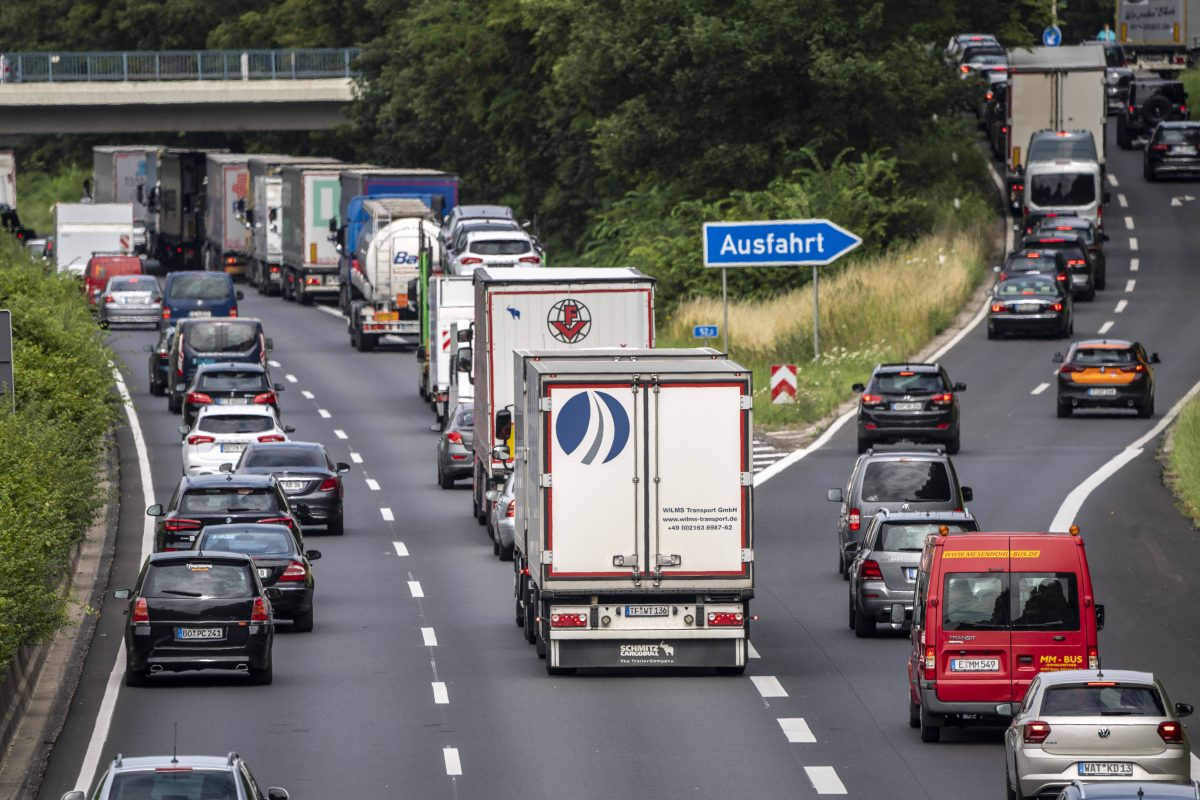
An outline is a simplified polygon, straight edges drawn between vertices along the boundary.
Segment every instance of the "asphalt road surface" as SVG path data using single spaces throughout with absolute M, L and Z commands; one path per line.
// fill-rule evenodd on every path
M 255 688 L 239 676 L 199 673 L 160 677 L 149 688 L 119 688 L 101 757 L 170 752 L 176 721 L 180 753 L 242 753 L 263 784 L 286 786 L 294 798 L 408 797 L 417 798 L 807 797 L 843 793 L 856 798 L 949 798 L 1000 796 L 1004 752 L 998 731 L 945 731 L 941 745 L 922 744 L 907 723 L 905 684 L 906 639 L 896 634 L 858 641 L 846 625 L 847 588 L 834 570 L 836 505 L 825 500 L 826 489 L 843 483 L 854 458 L 853 425 L 757 489 L 758 585 L 752 641 L 757 654 L 743 678 L 683 673 L 604 674 L 551 678 L 513 624 L 511 566 L 496 561 L 485 532 L 471 517 L 469 491 L 441 491 L 435 483 L 433 416 L 417 396 L 415 360 L 410 352 L 355 352 L 337 315 L 249 292 L 241 314 L 261 317 L 274 341 L 275 379 L 287 384 L 281 407 L 297 438 L 323 441 L 336 461 L 357 462 L 346 479 L 346 536 L 309 535 L 306 546 L 318 549 L 315 632 L 276 636 L 274 685 Z M 1077 304 L 1076 334 L 1135 338 L 1160 355 L 1156 418 L 1086 413 L 1062 421 L 1055 417 L 1052 354 L 1066 343 L 1042 340 L 987 341 L 980 325 L 942 359 L 954 380 L 966 382 L 959 476 L 976 491 L 972 511 L 992 530 L 1047 530 L 1070 491 L 1150 429 L 1200 377 L 1200 331 L 1193 257 L 1200 245 L 1193 204 L 1171 204 L 1189 185 L 1144 183 L 1140 156 L 1110 149 L 1108 288 L 1092 303 Z M 1175 701 L 1200 702 L 1200 675 L 1193 669 L 1200 633 L 1189 612 L 1200 545 L 1161 484 L 1156 438 L 1089 496 L 1078 515 L 1107 624 L 1100 641 L 1105 666 L 1157 670 Z M 43 799 L 73 788 L 98 723 L 123 624 L 123 603 L 106 601 L 79 691 L 43 782 Z M 147 391 L 145 344 L 154 341 L 149 331 L 114 334 L 146 440 L 156 501 L 166 502 L 180 472 L 178 418 Z M 139 564 L 144 506 L 133 440 L 123 431 L 120 547 L 110 587 L 131 586 Z

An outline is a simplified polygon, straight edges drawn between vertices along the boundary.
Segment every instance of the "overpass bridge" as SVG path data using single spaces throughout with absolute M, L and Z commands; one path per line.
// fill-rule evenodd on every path
M 355 95 L 357 48 L 216 51 L 0 53 L 0 139 L 10 142 L 28 134 L 173 132 L 264 130 L 313 130 L 333 128 L 346 121 L 343 112 Z

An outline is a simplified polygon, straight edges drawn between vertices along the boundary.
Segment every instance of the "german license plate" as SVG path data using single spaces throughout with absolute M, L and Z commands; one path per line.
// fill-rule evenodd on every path
M 189 316 L 194 317 L 211 317 L 212 315 L 211 310 L 203 310 L 197 309 L 190 312 Z
M 243 397 L 217 397 L 216 403 L 222 405 L 245 405 L 249 404 L 249 398 Z
M 1095 397 L 1112 397 L 1117 395 L 1117 389 L 1112 387 L 1095 387 L 1087 389 L 1088 396 Z
M 279 483 L 286 492 L 293 492 L 298 491 L 304 487 L 305 481 L 285 480 Z
M 258 568 L 257 572 L 260 579 L 266 579 L 270 577 L 270 569 L 266 568 Z
M 1113 777 L 1128 777 L 1133 775 L 1132 763 L 1120 762 L 1079 762 L 1077 766 L 1079 776 L 1092 777 L 1098 776 Z
M 1085 274 L 1071 274 L 1071 282 L 1074 284 L 1085 284 L 1087 280 L 1088 276 Z
M 1017 305 L 1017 313 L 1037 313 L 1040 309 L 1040 305 L 1035 303 L 1021 303 Z
M 950 668 L 952 672 L 998 672 L 1000 667 L 999 658 L 986 658 L 964 659 L 950 659 Z
M 904 567 L 905 576 L 906 580 L 911 583 L 915 582 L 917 575 L 917 567 Z
M 634 605 L 625 607 L 625 617 L 664 617 L 669 615 L 669 607 L 665 605 Z
M 175 627 L 175 639 L 180 641 L 191 640 L 219 640 L 224 638 L 224 633 L 223 628 L 217 627 L 205 628 Z
M 246 447 L 246 443 L 227 443 L 221 444 L 220 448 L 221 452 L 230 453 L 239 453 L 244 451 Z
M 892 405 L 892 411 L 918 411 L 922 409 L 924 404 L 921 402 L 894 402 Z
M 1197 148 L 1193 146 L 1175 146 L 1172 151 L 1172 155 L 1193 156 L 1197 155 Z

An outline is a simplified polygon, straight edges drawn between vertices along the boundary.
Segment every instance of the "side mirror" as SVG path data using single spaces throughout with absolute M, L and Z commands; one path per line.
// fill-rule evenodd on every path
M 1097 630 L 1103 630 L 1106 618 L 1105 607 L 1103 604 L 1095 604 L 1095 617 Z
M 498 440 L 507 439 L 512 425 L 512 412 L 506 408 L 496 412 L 494 420 L 495 426 L 496 436 Z
M 148 516 L 159 517 L 164 515 L 164 510 L 162 504 L 155 504 L 147 507 L 146 513 Z
M 143 346 L 143 352 L 151 353 L 155 351 L 155 346 L 148 344 Z
M 234 464 L 227 462 L 219 465 L 219 472 L 224 473 L 231 473 L 233 470 Z
M 502 445 L 500 445 L 493 448 L 492 453 L 493 460 L 506 461 L 510 460 L 511 455 L 507 447 Z
M 1156 364 L 1161 363 L 1161 360 L 1158 354 L 1156 352 L 1151 354 L 1150 358 L 1150 362 Z
M 966 384 L 962 382 L 955 382 L 952 389 L 956 392 L 961 392 L 966 390 L 967 388 Z
M 265 346 L 268 351 L 273 350 L 273 339 L 269 337 L 265 337 Z
M 328 231 L 331 233 L 336 233 L 338 229 L 338 217 L 331 217 L 328 222 Z
M 280 600 L 283 596 L 282 592 L 280 589 L 273 587 L 265 588 L 265 594 L 268 599 L 273 600 Z
M 1060 352 L 1056 352 L 1052 358 L 1053 363 L 1064 363 L 1064 355 Z
M 485 497 L 488 501 L 492 502 L 496 501 L 500 494 L 498 490 L 494 489 L 490 489 L 485 492 Z
M 961 486 L 961 492 L 962 498 L 964 502 L 969 502 L 973 501 L 974 496 L 972 487 L 967 486 Z
M 285 433 L 294 433 L 296 429 L 291 425 L 285 425 L 283 429 L 284 429 Z
M 277 392 L 281 392 L 286 389 L 285 385 L 277 382 L 273 384 L 273 390 Z
M 865 391 L 865 385 L 861 383 L 854 383 L 851 387 L 853 391 L 857 393 L 861 393 Z
M 336 465 L 336 472 L 340 474 L 344 474 L 350 472 L 351 466 L 344 462 L 338 462 Z
M 1014 716 L 1014 703 L 1002 703 L 996 705 L 995 708 L 996 714 L 1000 716 L 1010 717 Z
M 1194 707 L 1192 704 L 1184 703 L 1176 703 L 1175 706 L 1177 716 L 1182 717 L 1189 716 L 1194 713 Z
M 236 299 L 240 301 L 244 299 L 244 293 L 240 290 L 236 290 L 235 295 Z
M 113 592 L 113 598 L 120 600 L 128 600 L 131 596 L 131 589 L 118 589 Z
M 186 435 L 189 433 L 190 429 L 187 425 L 180 425 L 177 429 L 181 435 Z
M 844 502 L 844 497 L 843 490 L 840 488 L 832 488 L 827 491 L 827 500 L 834 502 Z
M 322 557 L 322 553 L 317 550 L 309 550 L 305 552 L 305 556 L 309 561 L 313 561 L 318 560 Z
M 278 787 L 270 787 L 267 792 L 268 800 L 289 800 L 289 794 L 285 789 Z

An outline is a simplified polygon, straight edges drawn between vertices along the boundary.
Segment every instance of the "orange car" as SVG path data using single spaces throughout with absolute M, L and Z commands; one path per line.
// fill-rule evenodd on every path
M 1141 343 L 1114 339 L 1093 339 L 1074 343 L 1066 354 L 1056 353 L 1053 361 L 1063 364 L 1058 370 L 1057 417 L 1068 417 L 1075 408 L 1098 407 L 1136 409 L 1140 417 L 1148 418 L 1154 414 L 1154 377 L 1151 365 L 1161 362 L 1157 353 L 1148 355 Z

